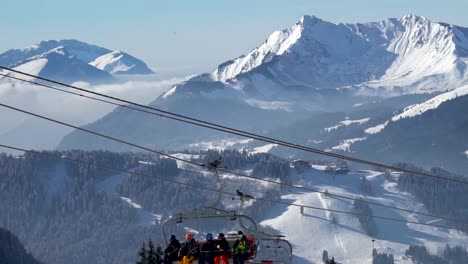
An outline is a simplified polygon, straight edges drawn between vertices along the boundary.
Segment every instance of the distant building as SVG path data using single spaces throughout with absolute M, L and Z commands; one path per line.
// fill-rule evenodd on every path
M 309 161 L 301 160 L 294 160 L 291 162 L 291 166 L 295 168 L 300 168 L 311 167 L 310 163 Z
M 350 170 L 347 164 L 343 161 L 344 162 L 332 163 L 328 164 L 326 167 L 325 171 L 331 174 L 347 174 Z

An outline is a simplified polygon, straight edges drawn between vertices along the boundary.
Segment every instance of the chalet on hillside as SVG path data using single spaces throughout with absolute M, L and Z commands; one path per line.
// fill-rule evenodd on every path
M 331 174 L 347 174 L 350 170 L 348 166 L 345 162 L 340 162 L 338 163 L 331 163 L 327 165 L 325 171 Z
M 309 161 L 301 160 L 294 160 L 291 162 L 291 166 L 295 168 L 300 168 L 311 167 L 310 163 Z

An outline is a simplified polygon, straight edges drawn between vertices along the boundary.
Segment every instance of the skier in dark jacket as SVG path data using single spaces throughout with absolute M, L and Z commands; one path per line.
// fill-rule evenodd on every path
M 218 236 L 218 240 L 216 242 L 216 247 L 218 251 L 216 254 L 215 261 L 214 263 L 216 264 L 220 264 L 221 262 L 224 264 L 229 264 L 230 248 L 229 243 L 226 239 L 224 234 L 222 233 L 221 232 Z
M 201 254 L 199 259 L 198 264 L 205 264 L 205 262 L 209 264 L 214 264 L 215 253 L 217 250 L 216 243 L 213 239 L 213 235 L 209 232 L 206 236 L 206 240 L 204 244 L 201 247 Z
M 192 261 L 196 259 L 199 257 L 200 253 L 200 249 L 198 244 L 193 237 L 192 234 L 188 233 L 187 235 L 186 233 L 186 242 L 183 243 L 180 248 L 178 256 L 179 256 L 179 264 L 188 264 L 194 262 Z
M 244 232 L 240 231 L 238 233 L 238 238 L 235 242 L 233 246 L 234 264 L 244 264 L 244 260 L 248 259 L 250 255 L 250 244 L 247 239 L 247 237 L 242 233 Z
M 178 253 L 181 245 L 174 235 L 171 235 L 169 244 L 165 250 L 164 253 L 164 264 L 172 264 L 173 261 L 177 261 L 178 259 Z

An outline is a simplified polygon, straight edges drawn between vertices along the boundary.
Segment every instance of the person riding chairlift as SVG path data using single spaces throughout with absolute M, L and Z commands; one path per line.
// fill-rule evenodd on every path
M 182 244 L 180 249 L 179 252 L 179 264 L 189 264 L 193 263 L 194 260 L 198 258 L 200 253 L 200 249 L 198 244 L 190 233 L 187 233 L 185 237 L 186 241 Z
M 216 247 L 218 251 L 216 254 L 214 261 L 215 264 L 220 264 L 221 262 L 224 264 L 229 264 L 230 250 L 230 246 L 223 233 L 219 233 Z
M 209 264 L 214 264 L 215 254 L 217 250 L 216 246 L 216 242 L 213 239 L 213 235 L 209 232 L 206 236 L 206 240 L 201 247 L 201 253 L 200 257 L 198 261 L 198 264 L 205 264 L 205 262 Z
M 248 259 L 250 255 L 250 244 L 248 241 L 246 236 L 244 235 L 242 231 L 238 231 L 238 238 L 235 242 L 233 246 L 234 264 L 244 264 L 244 260 Z
M 175 235 L 171 235 L 169 244 L 165 250 L 164 251 L 164 264 L 172 264 L 173 262 L 178 260 L 178 253 L 181 246 L 179 242 L 176 238 Z

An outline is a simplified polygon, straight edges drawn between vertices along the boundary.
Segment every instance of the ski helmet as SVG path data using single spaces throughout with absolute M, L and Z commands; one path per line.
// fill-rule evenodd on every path
M 188 233 L 185 235 L 186 240 L 187 239 L 188 241 L 188 239 L 192 239 L 193 238 L 192 234 Z
M 206 240 L 209 241 L 213 240 L 213 234 L 209 233 L 207 233 L 206 236 Z

